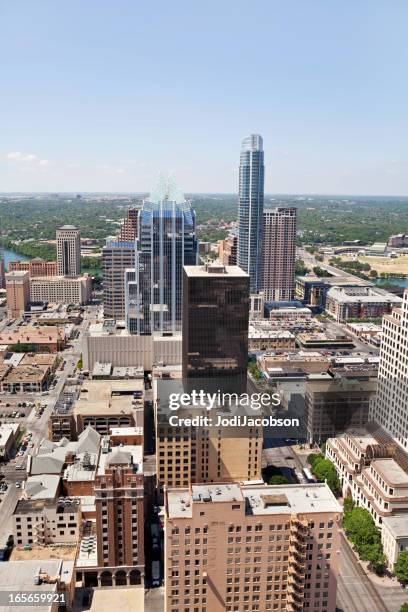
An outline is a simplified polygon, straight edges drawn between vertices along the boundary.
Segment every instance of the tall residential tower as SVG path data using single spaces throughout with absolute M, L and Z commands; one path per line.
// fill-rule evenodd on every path
M 406 288 L 401 306 L 393 309 L 392 314 L 387 314 L 383 317 L 377 391 L 376 399 L 371 406 L 371 417 L 406 450 L 408 450 L 408 347 L 407 343 L 408 331 L 408 290 Z
M 280 301 L 292 300 L 294 292 L 295 262 L 296 218 L 296 208 L 290 207 L 279 207 L 272 209 L 265 209 L 263 213 L 262 286 L 265 300 Z
M 238 241 L 238 265 L 250 275 L 250 293 L 258 293 L 262 288 L 262 238 L 264 195 L 264 164 L 263 141 L 261 136 L 255 134 L 248 137 L 243 140 L 241 149 L 239 175 L 239 192 L 238 225 L 239 230 Z
M 57 254 L 58 274 L 61 276 L 80 276 L 81 267 L 80 230 L 72 225 L 65 225 L 57 229 L 56 235 L 57 245 Z

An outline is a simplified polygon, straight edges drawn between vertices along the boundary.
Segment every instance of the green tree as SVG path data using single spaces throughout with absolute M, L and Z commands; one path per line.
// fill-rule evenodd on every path
M 256 362 L 252 362 L 248 365 L 248 369 L 251 375 L 257 380 L 261 379 L 261 373 L 258 368 Z
M 327 271 L 319 266 L 314 266 L 313 269 L 314 274 L 319 277 L 323 277 L 328 275 Z
M 408 551 L 402 551 L 399 555 L 394 567 L 394 572 L 397 578 L 402 582 L 408 582 Z
M 312 466 L 313 466 L 316 460 L 322 457 L 320 454 L 316 453 L 310 453 L 307 458 L 307 462 Z
M 295 265 L 295 275 L 298 276 L 302 276 L 306 275 L 309 271 L 310 270 L 306 265 L 303 260 L 298 259 L 300 260 L 296 260 Z
M 322 482 L 326 481 L 329 487 L 333 493 L 337 494 L 340 490 L 340 484 L 335 467 L 330 460 L 326 459 L 322 456 L 321 456 L 314 460 L 311 471 L 315 475 L 318 480 Z
M 386 563 L 386 558 L 383 551 L 380 532 L 376 526 L 371 515 L 366 509 L 359 507 L 354 507 L 350 510 L 345 512 L 343 520 L 343 527 L 348 538 L 353 544 L 360 558 L 365 561 L 369 561 L 369 568 L 379 574 L 383 573 Z
M 350 512 L 354 507 L 354 501 L 350 498 L 345 498 L 344 500 L 343 507 L 344 513 Z
M 333 493 L 338 494 L 340 491 L 340 484 L 335 467 L 330 460 L 326 459 L 322 454 L 312 453 L 307 458 L 308 463 L 311 465 L 311 471 L 316 477 L 318 481 L 322 482 L 326 481 Z
M 403 604 L 400 609 L 400 612 L 408 612 L 408 602 L 407 602 Z
M 288 484 L 288 480 L 282 475 L 278 474 L 275 474 L 268 480 L 268 484 L 271 485 L 281 485 Z

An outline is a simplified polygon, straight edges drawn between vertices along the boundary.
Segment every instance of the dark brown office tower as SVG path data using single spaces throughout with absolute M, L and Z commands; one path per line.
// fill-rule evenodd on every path
M 226 376 L 246 376 L 248 353 L 249 284 L 249 276 L 237 266 L 206 265 L 208 266 L 184 266 L 183 285 L 183 378 Z
M 95 482 L 96 525 L 98 566 L 109 569 L 113 575 L 118 576 L 118 567 L 122 571 L 124 584 L 141 584 L 144 574 L 144 477 L 140 467 L 142 463 L 142 447 L 126 446 L 113 449 L 108 455 L 101 455 Z
M 278 207 L 274 209 L 263 209 L 263 225 L 262 272 L 263 278 L 262 285 L 265 301 L 285 301 L 293 299 L 294 289 L 295 265 L 296 221 L 296 215 L 297 209 L 293 207 Z

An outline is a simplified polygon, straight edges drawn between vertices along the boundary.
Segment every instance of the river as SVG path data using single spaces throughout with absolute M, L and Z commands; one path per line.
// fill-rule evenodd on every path
M 380 278 L 375 280 L 375 284 L 380 287 L 383 285 L 385 285 L 389 284 L 394 285 L 401 287 L 407 287 L 408 289 L 408 278 L 394 278 L 384 279 Z
M 6 269 L 8 269 L 8 265 L 10 261 L 29 261 L 30 258 L 7 249 L 4 249 L 3 251 L 5 262 Z

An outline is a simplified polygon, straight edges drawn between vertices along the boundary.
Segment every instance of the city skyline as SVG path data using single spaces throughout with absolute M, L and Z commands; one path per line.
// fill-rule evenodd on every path
M 263 2 L 251 9 L 242 3 L 237 11 L 228 5 L 199 8 L 180 2 L 170 10 L 160 2 L 156 11 L 122 0 L 115 10 L 106 2 L 84 4 L 75 2 L 59 10 L 47 0 L 38 8 L 25 1 L 23 11 L 13 3 L 3 3 L 0 14 L 6 26 L 0 43 L 4 57 L 1 111 L 0 188 L 4 191 L 95 191 L 110 192 L 149 191 L 159 168 L 172 171 L 187 192 L 235 193 L 238 180 L 236 151 L 243 134 L 261 132 L 266 142 L 265 161 L 270 169 L 266 176 L 265 192 L 371 195 L 408 195 L 405 103 L 407 88 L 400 69 L 408 55 L 403 41 L 407 10 L 406 3 L 374 3 L 362 2 L 357 6 L 318 2 L 309 7 L 298 1 L 286 6 Z M 257 59 L 252 62 L 247 46 L 236 33 L 242 31 L 256 31 Z M 76 45 L 61 34 L 61 23 L 76 34 Z M 166 44 L 168 31 L 172 32 L 172 45 Z M 108 50 L 106 40 L 115 41 Z

